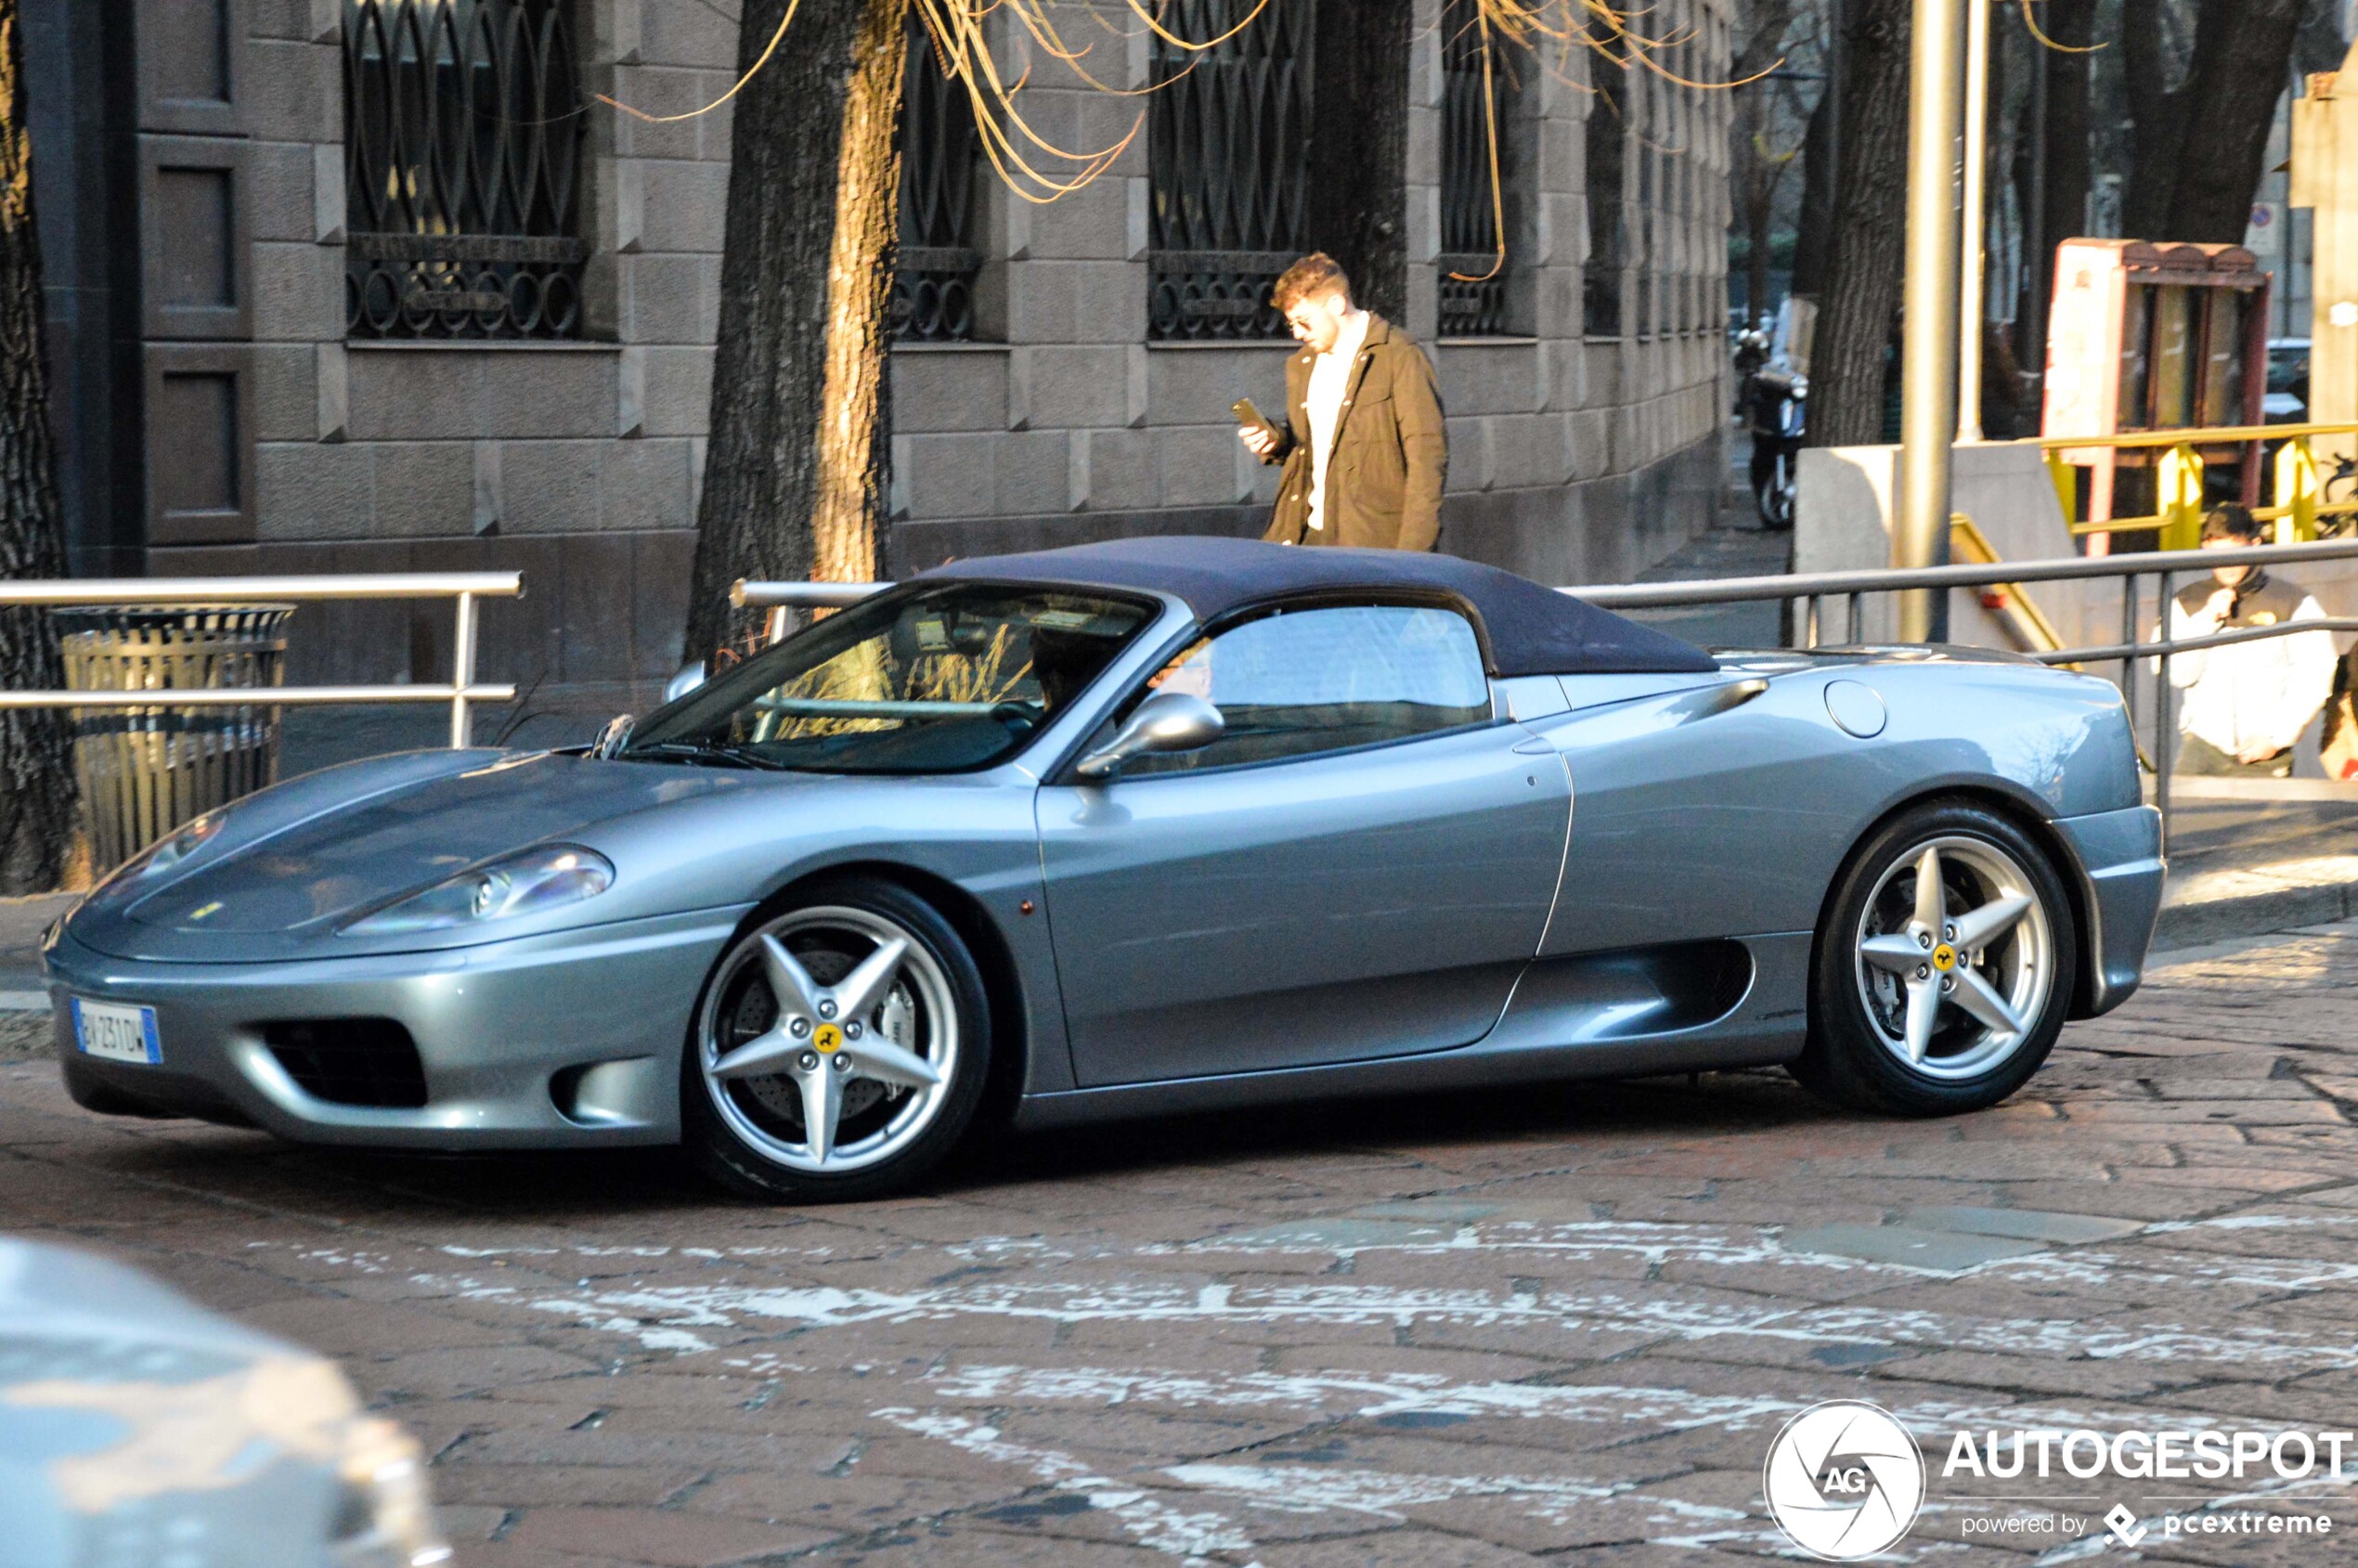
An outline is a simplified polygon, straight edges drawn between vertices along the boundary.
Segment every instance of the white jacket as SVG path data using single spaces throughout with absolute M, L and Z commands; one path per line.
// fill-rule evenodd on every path
M 2180 732 L 2198 737 L 2231 757 L 2254 748 L 2272 755 L 2290 748 L 2329 697 L 2338 655 L 2332 633 L 2322 629 L 2171 655 L 2170 683 L 2180 692 Z M 2244 588 L 2223 625 L 2205 608 L 2217 585 L 2207 577 L 2178 594 L 2171 603 L 2169 636 L 2174 641 L 2292 621 L 2323 619 L 2325 613 L 2314 598 L 2280 578 Z

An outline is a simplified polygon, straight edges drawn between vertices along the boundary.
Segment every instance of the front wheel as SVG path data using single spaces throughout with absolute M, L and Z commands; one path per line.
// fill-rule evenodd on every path
M 2068 898 L 2046 854 L 2015 823 L 1984 808 L 1963 802 L 1935 802 L 1911 809 L 1882 828 L 1852 856 L 1838 879 L 1818 935 L 1812 973 L 1809 1041 L 1793 1073 L 1807 1087 L 1854 1108 L 1912 1116 L 1947 1115 L 1985 1108 L 2014 1094 L 2045 1060 L 2063 1029 L 2076 980 L 2077 947 Z
M 1752 470 L 1756 509 L 1763 526 L 1769 531 L 1783 532 L 1794 526 L 1795 498 L 1794 459 L 1790 449 L 1780 441 L 1763 450 L 1757 446 Z
M 895 885 L 862 878 L 814 887 L 801 901 L 742 935 L 723 955 L 707 980 L 681 1066 L 682 1124 L 688 1149 L 708 1174 L 747 1196 L 799 1202 L 880 1197 L 911 1185 L 951 1150 L 973 1117 L 988 1073 L 991 1041 L 983 982 L 972 957 L 950 924 L 926 902 Z

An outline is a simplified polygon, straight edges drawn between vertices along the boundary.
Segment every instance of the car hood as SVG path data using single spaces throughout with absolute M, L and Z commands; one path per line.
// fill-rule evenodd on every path
M 194 957 L 216 937 L 237 937 L 256 957 L 322 934 L 353 915 L 427 887 L 482 861 L 543 842 L 569 840 L 634 813 L 741 788 L 751 775 L 706 769 L 601 762 L 569 753 L 443 753 L 444 763 L 402 757 L 298 781 L 235 806 L 219 839 L 153 887 L 110 883 L 76 912 L 69 926 L 74 939 L 101 952 L 125 957 Z

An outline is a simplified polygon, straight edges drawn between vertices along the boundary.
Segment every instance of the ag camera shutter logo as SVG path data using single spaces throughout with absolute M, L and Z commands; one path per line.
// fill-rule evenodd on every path
M 1893 1416 L 1874 1405 L 1859 1401 L 1832 1401 L 1811 1406 L 1790 1419 L 1772 1443 L 1764 1469 L 1764 1490 L 1772 1518 L 1794 1545 L 1813 1557 L 1833 1562 L 1857 1561 L 1882 1552 L 1906 1535 L 1916 1520 L 1925 1491 L 1924 1465 L 1914 1439 Z

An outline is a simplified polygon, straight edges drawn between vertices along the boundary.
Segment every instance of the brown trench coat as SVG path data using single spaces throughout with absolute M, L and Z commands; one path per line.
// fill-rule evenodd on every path
M 1435 546 L 1447 458 L 1442 407 L 1431 361 L 1410 337 L 1379 316 L 1373 317 L 1348 381 L 1326 476 L 1323 530 L 1307 528 L 1312 463 L 1306 395 L 1315 356 L 1306 348 L 1287 362 L 1288 425 L 1265 462 L 1285 464 L 1270 527 L 1263 537 L 1272 542 L 1429 551 Z

